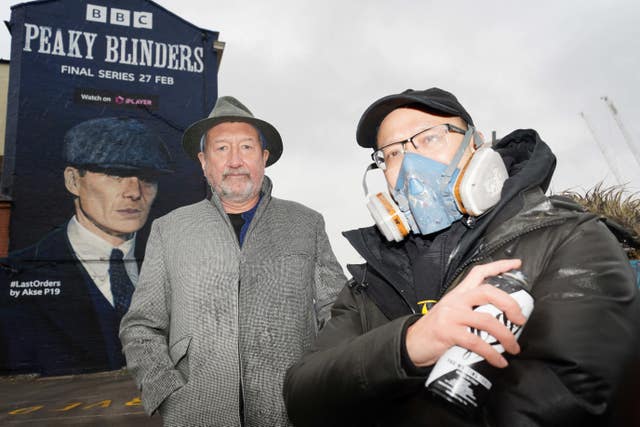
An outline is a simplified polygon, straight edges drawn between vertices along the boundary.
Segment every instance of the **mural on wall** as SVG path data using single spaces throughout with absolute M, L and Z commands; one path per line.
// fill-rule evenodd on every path
M 0 373 L 34 372 L 49 375 L 117 369 L 125 365 L 117 335 L 120 319 L 126 311 L 136 283 L 151 221 L 176 207 L 201 200 L 206 194 L 206 186 L 199 166 L 184 155 L 180 145 L 182 131 L 193 122 L 207 115 L 216 101 L 218 52 L 213 48 L 219 34 L 196 27 L 148 0 L 43 0 L 13 6 L 10 25 L 12 40 L 4 170 L 0 191 L 12 197 L 9 257 L 0 260 Z

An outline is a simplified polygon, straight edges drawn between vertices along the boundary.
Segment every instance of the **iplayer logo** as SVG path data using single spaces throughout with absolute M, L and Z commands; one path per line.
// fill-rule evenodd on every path
M 153 15 L 151 12 L 133 11 L 117 8 L 108 8 L 107 6 L 103 6 L 91 4 L 87 4 L 86 11 L 86 20 L 94 22 L 107 23 L 114 25 L 125 26 L 130 27 L 152 29 L 153 27 Z

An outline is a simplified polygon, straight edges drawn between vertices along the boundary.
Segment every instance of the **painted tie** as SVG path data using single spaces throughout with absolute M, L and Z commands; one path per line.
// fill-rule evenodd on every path
M 134 287 L 126 271 L 123 260 L 123 252 L 118 249 L 113 249 L 111 253 L 109 267 L 109 274 L 115 310 L 120 319 L 126 312 L 129 306 Z

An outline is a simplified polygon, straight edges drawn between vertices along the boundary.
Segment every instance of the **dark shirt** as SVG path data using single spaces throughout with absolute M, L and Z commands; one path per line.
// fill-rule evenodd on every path
M 245 222 L 244 218 L 241 216 L 244 214 L 234 214 L 228 213 L 229 218 L 233 227 L 238 240 L 241 246 L 242 244 L 241 235 L 242 227 L 244 226 Z
M 227 213 L 228 216 L 233 227 L 239 243 L 241 247 L 252 219 L 257 209 L 259 202 L 253 208 L 249 210 L 239 214 Z

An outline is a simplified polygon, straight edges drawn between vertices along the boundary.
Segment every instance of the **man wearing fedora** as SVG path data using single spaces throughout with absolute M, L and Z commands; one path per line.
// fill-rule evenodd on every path
M 119 369 L 125 364 L 118 335 L 120 320 L 128 307 L 138 275 L 138 266 L 135 258 L 136 232 L 144 226 L 157 193 L 159 175 L 171 172 L 171 158 L 164 144 L 141 121 L 129 118 L 109 117 L 84 121 L 71 128 L 64 137 L 64 183 L 74 202 L 75 214 L 69 221 L 49 233 L 32 246 L 13 252 L 4 260 L 1 280 L 3 285 L 0 312 L 0 340 L 5 354 L 0 365 L 9 372 L 35 372 L 48 375 Z
M 249 426 L 287 426 L 288 422 L 282 399 L 282 386 L 285 371 L 307 348 L 329 315 L 331 303 L 346 280 L 330 246 L 320 214 L 298 203 L 271 197 L 272 182 L 264 174 L 265 168 L 275 163 L 282 154 L 282 142 L 278 131 L 270 124 L 253 116 L 248 108 L 232 97 L 220 97 L 209 117 L 192 124 L 183 135 L 183 147 L 188 155 L 199 162 L 212 191 L 211 199 L 179 208 L 153 222 L 139 281 L 129 311 L 122 321 L 120 334 L 128 367 L 141 391 L 142 402 L 148 414 L 160 412 L 166 425 Z

